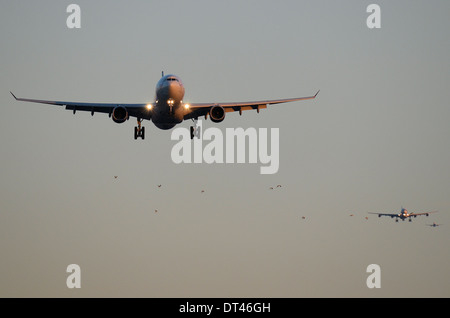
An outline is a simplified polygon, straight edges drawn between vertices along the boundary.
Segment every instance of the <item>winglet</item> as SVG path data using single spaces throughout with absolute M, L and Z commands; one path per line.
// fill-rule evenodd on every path
M 17 98 L 10 90 L 11 95 L 15 98 L 16 101 L 17 99 Z
M 318 91 L 314 96 L 314 98 L 317 96 L 320 91 L 319 89 Z

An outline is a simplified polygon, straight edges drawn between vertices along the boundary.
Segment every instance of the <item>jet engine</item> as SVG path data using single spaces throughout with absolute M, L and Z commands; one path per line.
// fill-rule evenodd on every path
M 210 116 L 211 120 L 216 123 L 222 122 L 224 120 L 225 116 L 225 110 L 222 106 L 218 105 L 211 107 L 209 114 L 210 114 Z
M 112 118 L 115 123 L 121 123 L 125 122 L 128 118 L 128 112 L 126 108 L 122 106 L 118 106 L 114 108 L 112 114 Z

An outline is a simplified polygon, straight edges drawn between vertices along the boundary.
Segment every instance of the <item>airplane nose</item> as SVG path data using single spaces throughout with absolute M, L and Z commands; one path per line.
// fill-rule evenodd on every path
M 177 89 L 177 87 L 176 83 L 171 82 L 167 82 L 169 83 L 166 83 L 161 87 L 160 92 L 162 95 L 167 97 L 172 96 Z
M 178 82 L 172 81 L 173 82 L 168 83 L 168 88 L 170 92 L 171 90 L 171 92 L 178 89 L 180 86 Z
M 180 83 L 176 82 L 170 82 L 168 86 L 168 92 L 169 96 L 177 100 L 181 100 L 182 99 L 184 95 L 184 91 L 183 87 Z
M 169 96 L 173 96 L 176 95 L 179 90 L 179 84 L 175 82 L 170 82 L 172 83 L 169 83 L 167 88 Z
M 163 100 L 165 100 L 172 99 L 176 101 L 180 101 L 183 99 L 184 95 L 184 86 L 177 80 L 164 80 L 166 81 L 162 81 L 158 87 L 157 91 L 157 95 L 158 99 Z

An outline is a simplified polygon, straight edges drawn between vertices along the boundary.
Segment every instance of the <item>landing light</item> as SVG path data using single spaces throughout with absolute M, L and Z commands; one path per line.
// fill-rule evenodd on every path
M 190 105 L 188 104 L 186 104 L 184 105 L 185 109 L 189 109 L 190 107 Z
M 148 110 L 151 110 L 153 106 L 152 104 L 147 104 L 146 107 Z

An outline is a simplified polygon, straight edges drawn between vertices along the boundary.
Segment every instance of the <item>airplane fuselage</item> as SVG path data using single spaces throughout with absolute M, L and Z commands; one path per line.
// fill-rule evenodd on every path
M 401 219 L 405 219 L 409 217 L 410 215 L 407 210 L 403 208 L 401 211 L 401 214 L 400 212 L 399 216 Z
M 185 90 L 184 86 L 179 77 L 172 75 L 166 75 L 159 80 L 156 86 L 156 98 L 152 111 L 152 121 L 158 128 L 166 130 L 172 128 L 183 121 L 186 110 L 183 101 Z

